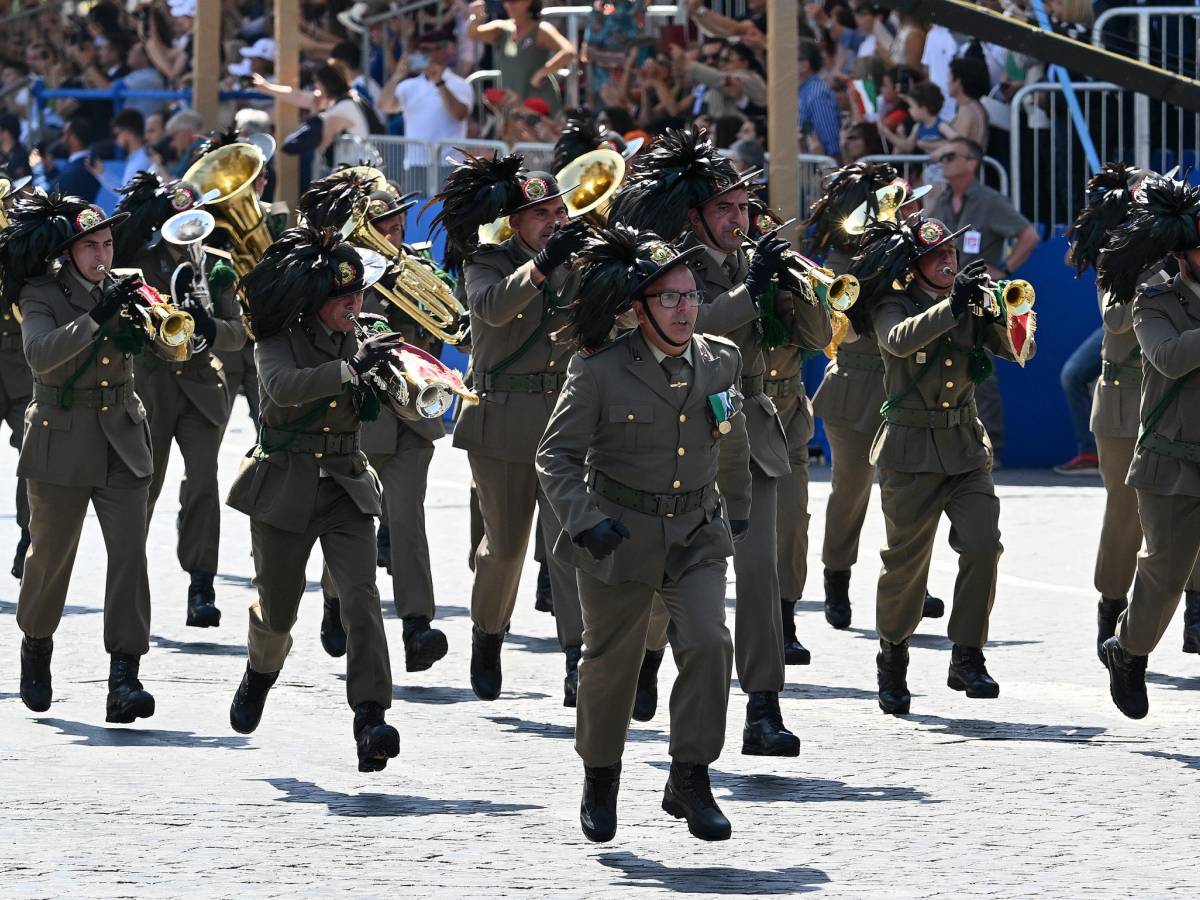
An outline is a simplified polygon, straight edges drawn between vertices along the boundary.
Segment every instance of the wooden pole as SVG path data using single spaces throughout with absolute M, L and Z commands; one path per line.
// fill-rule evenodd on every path
M 275 19 L 274 36 L 276 47 L 275 79 L 277 83 L 300 88 L 299 0 L 274 0 Z M 289 224 L 294 224 L 296 204 L 299 196 L 299 158 L 279 151 L 274 158 L 276 176 L 275 201 L 286 201 L 291 211 Z M 300 112 L 298 108 L 276 100 L 275 106 L 275 137 L 279 143 L 299 125 Z
M 221 19 L 221 0 L 197 0 L 193 37 L 193 97 L 192 102 L 193 108 L 203 119 L 206 129 L 217 129 L 223 124 L 218 121 L 219 103 Z
M 800 208 L 798 150 L 798 115 L 797 110 L 798 84 L 797 64 L 798 52 L 798 2 L 794 0 L 768 0 L 767 69 L 769 90 L 768 105 L 768 136 L 770 200 L 773 207 L 787 219 L 793 217 L 804 218 Z M 794 232 L 780 235 L 792 241 L 797 236 Z

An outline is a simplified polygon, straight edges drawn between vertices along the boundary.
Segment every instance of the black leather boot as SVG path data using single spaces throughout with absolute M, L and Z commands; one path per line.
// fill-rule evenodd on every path
M 431 627 L 429 619 L 422 616 L 406 617 L 403 621 L 403 637 L 407 672 L 425 671 L 446 655 L 448 648 L 446 636 L 442 631 Z
M 712 796 L 707 765 L 693 765 L 672 761 L 669 777 L 664 792 L 662 808 L 676 818 L 686 818 L 689 830 L 697 839 L 713 841 L 730 839 L 731 831 L 730 822 L 723 814 Z
M 664 657 L 665 650 L 646 650 L 639 674 L 632 717 L 635 720 L 644 722 L 652 719 L 656 712 L 658 695 L 657 686 L 657 676 L 659 668 Z
M 851 606 L 848 592 L 851 572 L 847 571 L 824 569 L 825 604 L 824 611 L 827 622 L 835 629 L 848 629 L 851 623 Z
M 535 610 L 553 613 L 552 593 L 551 584 L 547 563 L 543 561 L 540 564 L 536 583 L 535 602 Z
M 390 576 L 392 574 L 391 559 L 390 529 L 388 525 L 381 521 L 377 531 L 377 567 L 385 569 Z
M 616 810 L 621 768 L 621 762 L 605 767 L 584 767 L 585 781 L 580 810 L 580 821 L 583 832 L 591 842 L 606 842 L 612 840 L 615 835 L 617 824 Z
M 743 755 L 796 757 L 800 754 L 800 740 L 784 726 L 779 705 L 779 695 L 774 692 L 751 692 L 748 696 L 745 726 L 743 732 Z
M 926 589 L 923 605 L 922 614 L 922 618 L 929 619 L 934 619 L 943 617 L 945 610 L 944 600 L 931 596 Z
M 320 630 L 320 639 L 322 646 L 327 654 L 336 658 L 343 656 L 346 652 L 346 634 L 340 616 L 340 599 L 326 594 L 323 601 L 323 615 Z
M 1148 713 L 1148 701 L 1145 678 L 1148 657 L 1129 654 L 1120 644 L 1117 637 L 1113 636 L 1106 641 L 1103 647 L 1105 655 L 1105 664 L 1109 671 L 1110 693 L 1114 703 L 1123 714 L 1132 719 L 1143 719 Z
M 215 605 L 214 573 L 191 572 L 188 592 L 186 626 L 204 628 L 220 626 L 221 612 Z
M 1200 591 L 1185 591 L 1185 598 L 1183 653 L 1200 653 Z
M 986 668 L 984 655 L 981 649 L 965 647 L 955 644 L 952 648 L 952 655 L 949 667 L 947 685 L 955 691 L 965 691 L 968 698 L 984 698 L 989 699 L 998 697 L 1000 690 L 998 683 L 990 676 Z
M 472 631 L 472 652 L 470 668 L 470 680 L 473 691 L 480 700 L 496 700 L 502 688 L 501 650 L 505 635 L 504 632 L 493 634 L 485 632 L 473 624 Z
M 1102 664 L 1107 665 L 1105 657 L 1104 643 L 1115 634 L 1117 623 L 1120 615 L 1127 607 L 1127 602 L 1125 598 L 1100 598 L 1097 608 L 1097 654 Z M 1185 619 L 1185 643 L 1186 641 L 1186 617 Z
M 399 753 L 400 738 L 397 729 L 385 722 L 383 707 L 377 703 L 365 702 L 354 707 L 353 733 L 357 744 L 358 768 L 359 772 L 374 772 L 384 770 L 389 759 L 397 757 Z
M 882 712 L 893 715 L 907 715 L 910 709 L 911 697 L 906 681 L 906 676 L 909 660 L 909 650 L 907 641 L 897 645 L 881 639 L 877 660 L 878 702 Z
M 230 724 L 233 729 L 242 734 L 249 734 L 256 730 L 260 722 L 268 694 L 279 676 L 279 672 L 269 673 L 258 673 L 251 669 L 247 662 L 246 670 L 230 707 Z
M 29 710 L 36 712 L 43 712 L 49 709 L 52 699 L 51 661 L 53 649 L 53 637 L 33 638 L 24 635 L 20 651 L 21 673 L 19 690 L 22 701 Z
M 20 537 L 15 552 L 11 573 L 14 578 L 20 580 L 23 576 L 26 554 L 31 543 L 31 539 L 30 534 L 27 528 L 22 528 Z
M 578 681 L 578 667 L 581 656 L 581 647 L 568 647 L 565 651 L 565 668 L 566 674 L 564 680 L 564 698 L 563 703 L 564 707 L 576 708 L 577 703 Z
M 149 718 L 155 713 L 155 700 L 138 679 L 140 662 L 140 657 L 135 655 L 113 653 L 110 659 L 106 721 L 112 723 L 129 724 L 138 718 Z
M 796 628 L 794 619 L 795 601 L 781 600 L 781 610 L 783 629 L 785 665 L 809 665 L 811 661 L 811 654 L 797 639 Z

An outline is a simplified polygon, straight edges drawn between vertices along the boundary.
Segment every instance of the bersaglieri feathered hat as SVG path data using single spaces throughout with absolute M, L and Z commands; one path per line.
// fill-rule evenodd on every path
M 1107 162 L 1087 181 L 1084 206 L 1069 229 L 1073 239 L 1070 259 L 1078 278 L 1090 267 L 1095 267 L 1109 232 L 1124 222 L 1133 198 L 1133 187 L 1142 171 L 1122 162 Z
M 144 171 L 137 174 L 118 191 L 122 196 L 116 212 L 128 214 L 128 219 L 114 234 L 113 266 L 124 267 L 132 265 L 136 256 L 145 249 L 158 243 L 160 228 L 171 216 L 194 207 L 199 200 L 199 192 L 194 186 L 181 181 L 165 184 L 152 172 Z
M 840 167 L 823 178 L 823 194 L 811 205 L 809 217 L 803 223 L 804 227 L 812 230 L 815 251 L 820 254 L 831 248 L 848 250 L 858 245 L 858 236 L 848 234 L 842 226 L 847 216 L 864 203 L 869 202 L 878 190 L 897 181 L 900 175 L 890 163 L 853 163 Z

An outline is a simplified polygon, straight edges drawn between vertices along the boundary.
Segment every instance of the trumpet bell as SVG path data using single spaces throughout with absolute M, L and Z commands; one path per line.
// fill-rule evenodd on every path
M 1033 286 L 1027 281 L 1020 279 L 1014 279 L 1000 284 L 1000 293 L 1004 303 L 1007 316 L 1011 317 L 1023 315 L 1031 311 L 1035 302 L 1035 292 Z
M 206 239 L 216 227 L 216 218 L 205 210 L 195 209 L 175 214 L 164 223 L 160 230 L 163 239 L 172 244 L 184 246 Z
M 856 277 L 851 275 L 842 275 L 834 279 L 827 290 L 827 302 L 830 309 L 836 312 L 843 313 L 850 309 L 856 303 L 860 293 L 860 285 Z
M 558 184 L 577 185 L 563 196 L 570 218 L 574 219 L 594 213 L 606 222 L 608 205 L 624 180 L 626 169 L 625 159 L 618 152 L 602 148 L 582 154 L 555 174 Z
M 481 244 L 499 244 L 512 237 L 512 231 L 508 216 L 502 216 L 487 225 L 481 225 L 478 230 L 478 239 Z
M 843 222 L 843 230 L 849 235 L 861 235 L 873 222 L 891 222 L 895 221 L 902 207 L 922 197 L 932 189 L 928 184 L 911 192 L 903 181 L 884 186 L 875 192 L 873 202 L 869 200 L 859 205 Z

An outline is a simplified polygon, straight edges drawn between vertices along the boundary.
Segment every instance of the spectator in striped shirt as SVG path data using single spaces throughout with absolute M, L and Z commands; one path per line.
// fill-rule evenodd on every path
M 821 52 L 816 42 L 807 39 L 798 41 L 798 69 L 800 85 L 798 95 L 798 122 L 800 131 L 805 140 L 804 150 L 808 152 L 820 152 L 836 159 L 840 154 L 840 114 L 837 101 L 831 89 L 819 76 L 822 62 Z

